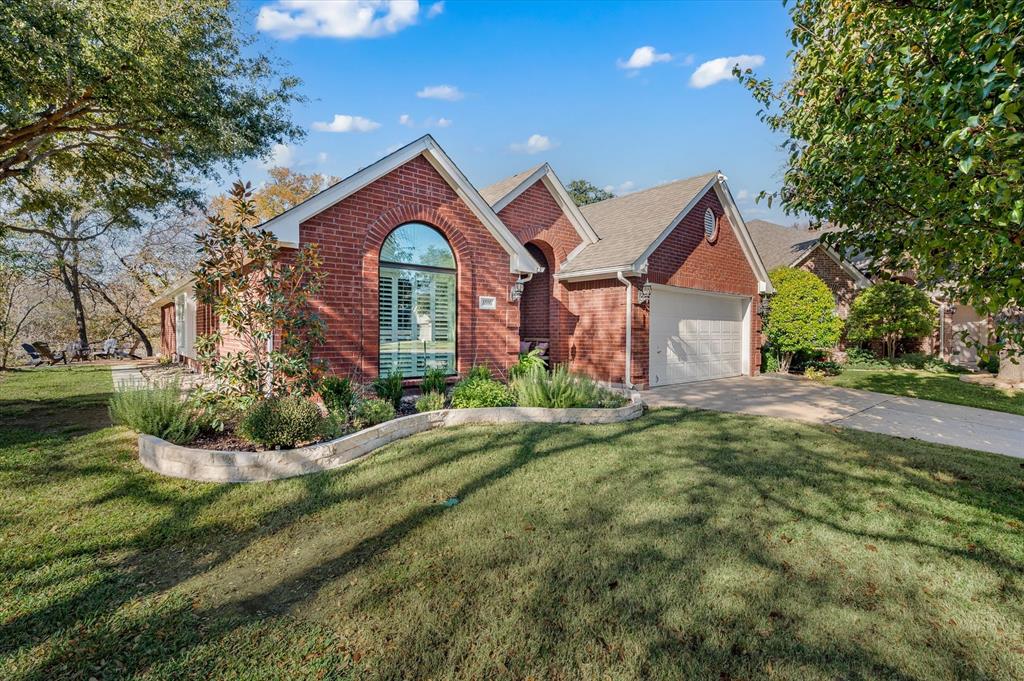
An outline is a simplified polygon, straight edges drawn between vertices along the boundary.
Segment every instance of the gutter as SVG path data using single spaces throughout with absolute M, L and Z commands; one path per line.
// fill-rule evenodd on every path
M 624 383 L 626 388 L 632 390 L 634 386 L 631 380 L 632 366 L 632 292 L 633 286 L 631 281 L 625 277 L 622 270 L 616 271 L 616 278 L 626 286 L 625 339 L 625 344 Z

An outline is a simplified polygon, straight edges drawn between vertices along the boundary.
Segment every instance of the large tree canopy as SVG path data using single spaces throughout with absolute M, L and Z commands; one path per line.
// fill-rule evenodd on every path
M 275 217 L 338 182 L 340 178 L 317 173 L 304 174 L 279 165 L 268 170 L 270 181 L 251 192 L 251 197 L 257 221 L 263 222 Z M 209 211 L 228 220 L 235 210 L 234 200 L 231 194 L 220 194 L 211 199 Z
M 615 196 L 613 192 L 603 189 L 584 179 L 576 179 L 569 182 L 566 186 L 567 192 L 577 205 L 581 206 L 609 199 Z
M 823 238 L 838 247 L 864 253 L 878 270 L 914 270 L 925 285 L 946 289 L 954 297 L 992 314 L 1024 305 L 1024 135 L 1021 106 L 1024 98 L 1024 0 L 925 2 L 861 0 L 797 0 L 791 5 L 793 77 L 782 86 L 747 73 L 737 74 L 763 106 L 761 117 L 771 128 L 785 134 L 788 160 L 780 197 L 788 210 L 846 227 Z M 1003 320 L 1000 330 L 1006 340 L 1021 342 L 1024 329 Z
M 272 63 L 264 56 L 247 57 L 243 52 L 250 37 L 236 28 L 237 14 L 229 0 L 210 0 L 200 3 L 187 0 L 22 0 L 0 3 L 0 21 L 5 37 L 0 43 L 0 199 L 9 203 L 15 188 L 24 193 L 38 175 L 58 184 L 69 178 L 107 203 L 138 206 L 177 197 L 199 176 L 211 175 L 219 165 L 266 154 L 271 144 L 300 136 L 302 131 L 291 123 L 286 108 L 295 98 L 296 79 L 279 77 Z

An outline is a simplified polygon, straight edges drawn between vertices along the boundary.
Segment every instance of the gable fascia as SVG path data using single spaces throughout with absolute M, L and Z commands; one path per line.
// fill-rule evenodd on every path
M 549 164 L 545 163 L 516 186 L 493 205 L 494 212 L 499 213 L 538 181 L 542 181 L 551 196 L 577 232 L 583 244 L 596 243 L 599 239 L 598 235 L 585 219 L 578 207 L 569 195 Z
M 425 135 L 368 166 L 266 222 L 261 226 L 277 235 L 278 241 L 298 243 L 301 223 L 328 209 L 363 188 L 421 155 L 427 160 L 463 201 L 508 254 L 510 259 L 510 271 L 517 273 L 536 273 L 543 270 L 503 223 L 475 188 L 430 135 Z
M 633 264 L 632 269 L 636 271 L 646 271 L 648 260 L 654 252 L 679 225 L 686 215 L 690 213 L 701 199 L 710 191 L 714 190 L 718 199 L 727 215 L 750 267 L 757 278 L 759 293 L 774 293 L 766 268 L 754 246 L 753 241 L 727 186 L 725 176 L 719 172 L 694 196 L 676 217 Z
M 815 250 L 820 250 L 830 258 L 851 277 L 858 289 L 864 289 L 870 287 L 873 283 L 862 272 L 851 264 L 844 261 L 834 249 L 822 243 L 818 243 L 791 263 L 790 267 L 798 267 L 808 260 Z

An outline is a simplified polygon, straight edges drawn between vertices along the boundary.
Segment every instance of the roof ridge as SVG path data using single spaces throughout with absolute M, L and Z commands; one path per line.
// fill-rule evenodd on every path
M 720 170 L 715 170 L 684 178 L 668 181 L 642 189 L 588 204 L 580 208 L 588 208 L 602 204 L 641 195 L 656 190 L 661 189 L 681 183 L 690 182 L 697 179 L 720 174 Z

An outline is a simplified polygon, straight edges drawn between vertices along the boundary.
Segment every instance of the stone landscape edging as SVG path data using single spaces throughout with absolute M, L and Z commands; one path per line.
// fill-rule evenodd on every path
M 391 442 L 435 428 L 474 424 L 547 423 L 599 424 L 623 422 L 637 418 L 643 413 L 644 405 L 637 394 L 633 394 L 629 405 L 617 408 L 587 408 L 553 409 L 526 407 L 505 407 L 470 409 L 450 409 L 405 416 L 325 442 L 294 449 L 251 452 L 209 450 L 176 445 L 152 435 L 140 434 L 138 441 L 140 463 L 150 470 L 167 476 L 205 482 L 250 482 L 275 480 L 333 469 L 363 457 Z

